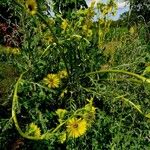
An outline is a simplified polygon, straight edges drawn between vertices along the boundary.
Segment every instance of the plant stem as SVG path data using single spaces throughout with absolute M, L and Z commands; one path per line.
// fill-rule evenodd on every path
M 13 95 L 12 110 L 12 118 L 14 121 L 16 128 L 21 136 L 28 139 L 35 140 L 42 140 L 42 138 L 40 137 L 29 136 L 23 132 L 19 126 L 16 115 L 16 107 L 18 102 L 18 98 L 17 93 L 19 83 L 23 75 L 24 73 L 25 75 L 25 72 L 21 74 L 15 86 L 14 95 Z
M 135 104 L 131 101 L 123 96 L 125 96 L 126 95 L 123 95 L 115 97 L 117 99 L 121 99 L 133 106 L 135 109 L 143 115 L 145 114 L 141 111 L 141 110 L 139 106 Z
M 141 80 L 143 81 L 141 82 L 145 82 L 150 83 L 150 79 L 148 79 L 140 75 L 130 72 L 123 70 L 101 70 L 99 71 L 91 72 L 86 74 L 87 76 L 90 75 L 98 74 L 105 73 L 120 73 L 129 75 Z
M 47 21 L 46 20 L 41 13 L 37 12 L 37 16 L 46 24 L 50 31 L 56 43 L 58 42 L 58 40 L 51 28 L 51 27 Z
M 49 24 L 40 12 L 37 12 L 36 15 L 46 24 L 50 31 L 52 35 L 55 40 L 55 42 L 58 42 L 58 40 L 51 28 L 51 26 Z M 25 7 L 20 3 L 16 0 L 14 0 L 14 3 L 18 5 L 20 8 L 25 9 Z

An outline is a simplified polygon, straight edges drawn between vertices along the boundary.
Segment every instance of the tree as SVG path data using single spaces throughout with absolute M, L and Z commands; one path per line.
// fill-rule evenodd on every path
M 150 15 L 150 1 L 148 0 L 130 0 L 130 6 L 131 16 L 132 20 L 133 20 L 137 21 L 139 16 L 143 16 L 143 17 L 147 23 L 148 22 L 150 21 L 149 17 Z
M 57 13 L 61 13 L 64 18 L 70 15 L 71 12 L 77 10 L 81 8 L 86 8 L 88 7 L 85 0 L 64 0 L 66 1 L 62 0 L 53 0 L 54 4 L 54 12 Z

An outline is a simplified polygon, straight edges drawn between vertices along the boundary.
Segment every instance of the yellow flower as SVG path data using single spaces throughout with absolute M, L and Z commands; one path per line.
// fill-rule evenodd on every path
M 49 88 L 58 88 L 60 83 L 60 79 L 57 74 L 48 74 L 46 78 L 43 79 L 44 83 L 47 85 L 48 85 Z
M 102 7 L 102 8 L 101 12 L 104 16 L 108 14 L 108 10 L 107 6 L 106 6 Z
M 67 89 L 64 89 L 60 95 L 61 99 L 62 98 L 66 95 L 64 94 L 67 94 L 68 90 L 67 92 Z
M 65 142 L 66 138 L 66 132 L 62 132 L 59 137 L 59 140 L 61 144 Z
M 108 7 L 108 12 L 112 12 L 113 7 L 110 5 L 106 6 Z
M 26 0 L 26 3 L 25 3 L 27 10 L 31 15 L 35 15 L 37 11 L 37 5 L 36 0 Z
M 88 29 L 88 26 L 87 25 L 83 25 L 82 28 L 82 29 L 85 33 Z
M 63 78 L 67 78 L 68 76 L 68 74 L 66 70 L 61 70 L 63 71 L 59 71 L 58 76 L 62 79 Z
M 28 132 L 27 130 L 28 135 L 32 135 L 38 137 L 42 136 L 41 135 L 41 131 L 39 127 L 33 123 L 30 123 L 29 126 Z
M 87 36 L 90 37 L 91 37 L 93 33 L 91 29 L 90 28 L 87 32 Z
M 67 124 L 67 127 L 68 137 L 77 138 L 82 135 L 85 134 L 85 133 L 87 129 L 87 121 L 86 123 L 85 119 L 83 119 L 79 118 L 81 119 L 73 118 L 69 120 Z
M 18 48 L 12 48 L 11 52 L 14 54 L 19 54 L 20 53 L 20 49 Z
M 91 126 L 91 122 L 92 124 L 95 118 L 96 110 L 96 109 L 93 105 L 93 98 L 89 98 L 91 99 L 87 99 L 87 100 L 89 103 L 85 105 L 84 110 L 85 108 L 85 111 L 83 115 L 83 118 L 88 122 L 88 126 Z
M 41 39 L 43 43 L 48 45 L 53 42 L 53 37 L 49 35 L 46 34 L 42 36 L 44 37 Z
M 100 20 L 98 21 L 100 25 L 105 23 L 105 22 L 104 18 L 100 18 L 102 19 L 98 19 Z
M 67 112 L 67 110 L 65 109 L 58 109 L 57 108 L 56 113 L 60 119 L 63 119 L 65 115 Z
M 6 47 L 5 46 L 5 51 L 4 52 L 12 54 L 17 54 L 15 55 L 20 54 L 20 49 L 18 48 Z
M 92 106 L 93 107 L 89 106 L 89 105 L 88 103 L 85 107 L 86 111 L 83 116 L 84 119 L 88 122 L 88 126 L 92 126 L 91 125 L 94 121 L 96 112 L 96 110 L 95 112 L 96 108 Z
M 68 26 L 67 20 L 64 19 L 61 25 L 61 27 L 63 30 L 67 30 L 66 29 Z
M 134 27 L 130 27 L 129 32 L 132 36 L 133 35 L 135 31 Z

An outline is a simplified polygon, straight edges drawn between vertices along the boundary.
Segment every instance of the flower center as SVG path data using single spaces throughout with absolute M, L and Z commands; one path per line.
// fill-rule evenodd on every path
M 54 82 L 54 80 L 53 79 L 49 79 L 50 84 L 53 84 Z
M 78 128 L 78 124 L 76 123 L 74 123 L 73 126 L 73 128 Z
M 32 5 L 28 5 L 28 8 L 31 12 L 33 10 L 33 6 Z

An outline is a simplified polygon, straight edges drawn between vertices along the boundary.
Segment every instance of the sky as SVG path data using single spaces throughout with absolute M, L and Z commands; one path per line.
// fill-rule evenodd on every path
M 113 20 L 115 20 L 119 19 L 120 15 L 125 12 L 129 10 L 129 3 L 128 5 L 125 1 L 124 3 L 123 0 L 116 0 L 118 6 L 118 10 L 116 16 L 112 17 Z M 90 4 L 92 0 L 86 0 L 88 6 L 90 6 Z M 97 2 L 101 1 L 105 2 L 108 0 L 96 0 Z

